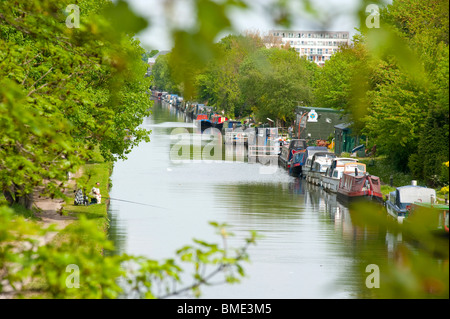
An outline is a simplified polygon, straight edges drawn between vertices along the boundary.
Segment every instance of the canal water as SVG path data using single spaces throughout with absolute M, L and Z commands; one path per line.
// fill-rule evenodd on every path
M 362 298 L 369 293 L 361 267 L 388 258 L 396 239 L 388 234 L 359 228 L 353 225 L 347 208 L 338 202 L 335 197 L 304 181 L 291 177 L 282 169 L 270 174 L 262 173 L 262 165 L 237 161 L 188 161 L 179 163 L 171 160 L 170 151 L 174 142 L 171 138 L 174 129 L 192 128 L 192 124 L 175 108 L 155 101 L 152 116 L 144 120 L 143 127 L 152 131 L 150 143 L 142 143 L 129 154 L 128 159 L 114 164 L 110 197 L 131 202 L 111 200 L 109 214 L 111 222 L 110 237 L 116 245 L 116 253 L 126 253 L 161 260 L 174 257 L 176 250 L 192 242 L 193 238 L 220 244 L 221 239 L 207 222 L 227 223 L 235 236 L 229 238 L 228 246 L 241 247 L 250 230 L 256 230 L 262 237 L 249 250 L 250 263 L 244 263 L 246 276 L 239 284 L 202 287 L 202 298 L 262 298 L 267 299 L 290 298 Z M 187 275 L 182 278 L 186 285 L 191 283 Z M 145 203 L 153 206 L 138 205 L 130 202 Z M 192 139 L 199 137 L 195 134 L 191 134 Z M 216 282 L 224 279 L 218 276 Z

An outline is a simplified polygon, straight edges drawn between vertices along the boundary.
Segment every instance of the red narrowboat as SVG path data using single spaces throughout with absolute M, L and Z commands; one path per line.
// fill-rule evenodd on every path
M 371 199 L 379 201 L 381 204 L 383 201 L 383 197 L 381 192 L 380 183 L 380 178 L 376 176 L 368 174 L 362 174 L 357 172 L 351 173 L 344 173 L 341 178 L 337 192 L 337 197 L 344 201 L 351 201 L 357 199 Z

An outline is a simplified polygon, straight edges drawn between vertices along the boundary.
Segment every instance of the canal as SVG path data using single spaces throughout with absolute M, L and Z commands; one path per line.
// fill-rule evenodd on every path
M 112 176 L 111 198 L 122 199 L 131 202 L 111 201 L 109 215 L 111 221 L 110 236 L 116 246 L 116 252 L 140 255 L 159 260 L 175 257 L 175 250 L 192 243 L 193 238 L 220 244 L 220 239 L 208 222 L 227 223 L 235 236 L 229 239 L 229 246 L 240 247 L 251 229 L 263 236 L 249 251 L 250 263 L 244 264 L 247 276 L 238 284 L 202 287 L 202 298 L 262 298 L 267 299 L 290 298 L 363 298 L 369 293 L 365 283 L 366 274 L 360 268 L 366 264 L 380 262 L 388 258 L 396 239 L 386 233 L 356 227 L 352 223 L 348 209 L 337 201 L 335 196 L 328 194 L 318 187 L 289 176 L 281 169 L 271 174 L 261 174 L 261 165 L 234 161 L 209 162 L 195 161 L 176 163 L 169 156 L 172 144 L 171 134 L 175 128 L 191 128 L 193 123 L 188 123 L 182 113 L 164 103 L 155 102 L 152 116 L 146 119 L 142 126 L 152 131 L 150 143 L 142 143 L 129 154 L 128 159 L 115 164 Z M 146 203 L 154 206 L 138 205 L 130 202 Z M 185 279 L 186 284 L 190 283 L 188 275 Z

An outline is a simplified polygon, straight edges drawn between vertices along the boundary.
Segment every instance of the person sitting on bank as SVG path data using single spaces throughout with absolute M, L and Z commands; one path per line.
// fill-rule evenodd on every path
M 93 197 L 91 201 L 91 204 L 96 204 L 94 203 L 100 204 L 101 202 L 101 197 L 100 190 L 99 188 L 100 184 L 98 181 L 95 186 L 91 189 L 91 194 L 92 192 Z

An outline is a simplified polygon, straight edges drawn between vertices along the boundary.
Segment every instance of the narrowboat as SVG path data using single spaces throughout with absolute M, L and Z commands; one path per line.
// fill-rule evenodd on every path
M 293 139 L 287 145 L 283 145 L 281 152 L 279 156 L 279 162 L 278 160 L 279 166 L 280 166 L 286 169 L 290 169 L 290 162 L 293 157 L 294 154 L 302 150 L 306 149 L 307 145 L 306 140 L 302 139 Z
M 200 124 L 200 128 L 202 132 L 207 129 L 212 127 L 212 123 L 211 122 L 208 118 L 208 115 L 206 114 L 198 114 L 196 118 L 196 119 Z
M 381 191 L 380 182 L 380 178 L 376 176 L 368 174 L 360 174 L 356 168 L 354 173 L 343 173 L 339 185 L 337 192 L 337 198 L 343 202 L 347 202 L 360 199 L 375 200 L 381 203 L 383 202 L 383 197 Z
M 294 155 L 291 162 L 290 169 L 292 168 L 293 169 L 289 171 L 292 176 L 302 176 L 303 170 L 303 168 L 305 165 L 308 157 L 312 157 L 316 152 L 327 152 L 328 149 L 325 147 L 311 146 L 306 147 L 306 149 L 302 150 L 301 150 Z
M 229 120 L 225 117 L 218 114 L 214 114 L 211 118 L 212 127 L 219 129 L 221 132 L 223 127 L 225 121 Z
M 325 173 L 332 163 L 332 159 L 336 158 L 336 154 L 329 152 L 318 152 L 313 155 L 311 168 L 308 173 L 306 177 L 307 181 L 316 185 L 321 185 L 321 176 L 325 174 Z
M 307 175 L 310 170 L 311 170 L 313 161 L 313 157 L 316 153 L 321 152 L 328 152 L 328 151 L 327 147 L 321 146 L 323 147 L 314 146 L 312 147 L 308 147 L 306 151 L 306 153 L 304 159 L 303 158 L 304 164 L 302 165 L 301 176 L 305 179 Z
M 339 186 L 339 183 L 343 173 L 345 172 L 349 173 L 354 172 L 356 168 L 360 174 L 366 174 L 366 165 L 358 162 L 358 160 L 353 158 L 336 158 L 332 160 L 331 168 L 328 168 L 325 174 L 321 176 L 321 184 L 324 190 L 329 192 L 336 193 Z
M 430 188 L 419 186 L 414 184 L 405 186 L 397 187 L 395 191 L 389 192 L 388 199 L 385 204 L 386 208 L 388 214 L 396 219 L 401 223 L 403 222 L 403 219 L 408 217 L 410 208 L 413 203 L 432 203 L 436 197 L 436 191 Z
M 293 156 L 289 166 L 289 175 L 297 177 L 299 177 L 301 173 L 302 167 L 303 159 L 305 156 L 305 151 L 307 150 L 302 150 L 300 151 L 295 153 Z

